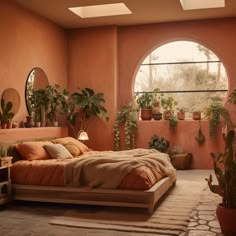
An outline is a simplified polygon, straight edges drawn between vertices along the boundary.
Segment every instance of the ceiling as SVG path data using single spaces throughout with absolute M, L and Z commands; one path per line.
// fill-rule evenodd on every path
M 236 17 L 236 0 L 225 0 L 226 6 L 225 8 L 221 8 L 198 10 L 183 11 L 179 0 L 14 0 L 14 1 L 40 15 L 54 22 L 62 27 L 67 29 L 97 26 L 114 25 L 120 26 L 125 25 L 132 25 L 164 22 L 183 21 L 189 20 L 208 19 L 217 18 Z M 84 19 L 77 16 L 75 14 L 68 10 L 68 7 L 72 7 L 113 3 L 117 3 L 123 1 L 126 5 L 133 13 L 132 15 L 128 15 L 107 17 L 101 17 Z

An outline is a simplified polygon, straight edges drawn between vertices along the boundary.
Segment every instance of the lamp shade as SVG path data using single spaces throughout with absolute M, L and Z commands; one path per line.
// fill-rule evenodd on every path
M 87 132 L 83 131 L 85 130 L 80 130 L 78 134 L 78 140 L 83 140 L 81 141 L 89 140 L 89 138 Z

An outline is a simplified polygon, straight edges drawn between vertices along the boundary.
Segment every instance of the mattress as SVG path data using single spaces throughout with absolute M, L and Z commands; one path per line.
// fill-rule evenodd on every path
M 108 162 L 108 165 L 103 163 L 102 158 L 105 154 L 101 152 L 97 153 L 92 152 L 85 155 L 82 155 L 77 158 L 59 159 L 37 160 L 27 161 L 29 160 L 21 160 L 16 162 L 12 165 L 11 172 L 11 178 L 13 184 L 29 185 L 50 186 L 67 186 L 66 177 L 69 174 L 65 172 L 67 171 L 74 172 L 74 167 L 68 169 L 68 166 L 70 166 L 74 163 L 86 161 L 85 164 L 87 167 L 87 169 L 83 168 L 83 169 L 79 171 L 80 175 L 79 178 L 77 172 L 72 174 L 80 179 L 88 177 L 97 180 L 105 171 L 110 164 Z M 154 168 L 149 165 L 141 165 L 134 164 L 134 160 L 126 167 L 130 170 L 128 172 L 127 170 L 115 188 L 117 189 L 138 190 L 145 190 L 149 189 L 156 183 L 161 179 L 166 176 L 159 168 Z M 101 162 L 100 165 L 104 166 L 104 170 L 99 170 L 96 176 L 97 167 L 95 165 L 94 169 L 88 168 L 91 164 L 92 160 L 92 156 L 97 162 Z M 112 178 L 116 176 L 122 175 L 119 173 L 123 168 L 116 168 L 110 170 Z M 109 152 L 109 158 L 112 154 L 111 160 L 115 160 L 116 156 L 112 156 L 118 153 L 113 154 Z M 79 186 L 83 186 L 83 182 L 79 181 Z M 122 160 L 126 160 L 127 156 Z M 102 178 L 106 179 L 106 176 Z M 94 187 L 100 187 L 99 185 Z M 121 163 L 124 165 L 124 162 Z

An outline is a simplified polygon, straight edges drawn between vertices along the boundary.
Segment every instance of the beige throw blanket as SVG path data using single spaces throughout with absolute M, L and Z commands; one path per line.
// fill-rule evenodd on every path
M 106 188 L 113 189 L 117 188 L 126 175 L 136 168 L 140 166 L 146 166 L 152 169 L 158 170 L 164 176 L 172 176 L 175 174 L 175 170 L 171 164 L 169 160 L 169 156 L 167 154 L 161 153 L 156 150 L 152 149 L 134 149 L 132 150 L 123 151 L 115 152 L 98 152 L 94 154 L 89 153 L 80 156 L 65 166 L 65 184 L 71 186 L 82 186 L 86 185 L 92 187 Z

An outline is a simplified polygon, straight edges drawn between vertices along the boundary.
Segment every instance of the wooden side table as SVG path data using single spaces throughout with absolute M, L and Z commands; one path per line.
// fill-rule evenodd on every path
M 0 205 L 2 205 L 8 203 L 11 199 L 11 185 L 10 172 L 10 168 L 12 164 L 12 157 L 8 156 L 10 157 L 1 157 L 0 160 Z

